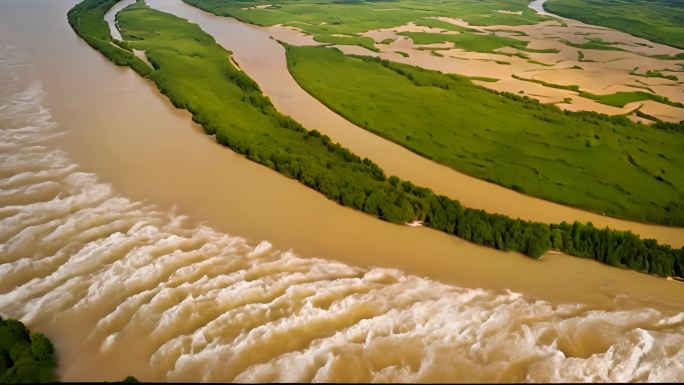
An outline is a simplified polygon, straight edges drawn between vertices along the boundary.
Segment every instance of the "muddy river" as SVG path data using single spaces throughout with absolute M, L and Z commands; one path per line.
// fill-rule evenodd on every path
M 338 205 L 298 183 L 243 158 L 217 144 L 155 90 L 155 86 L 128 69 L 115 66 L 83 42 L 69 29 L 65 14 L 75 1 L 7 0 L 0 5 L 0 316 L 18 318 L 55 341 L 61 380 L 117 380 L 131 374 L 142 380 L 175 381 L 465 381 L 684 380 L 684 285 L 567 256 L 548 253 L 541 261 L 480 247 L 428 229 L 389 224 Z M 393 149 L 390 144 L 317 111 L 307 120 L 287 108 L 288 104 L 314 108 L 295 88 L 275 88 L 263 74 L 283 79 L 272 63 L 285 63 L 282 51 L 273 50 L 272 56 L 250 56 L 264 48 L 273 32 L 203 14 L 180 3 L 152 1 L 151 5 L 202 15 L 215 24 L 201 25 L 235 53 L 236 62 L 258 81 L 280 109 L 312 128 L 320 128 L 364 157 L 363 148 L 389 172 L 457 195 L 431 173 L 442 166 L 420 163 L 407 152 L 376 154 L 364 140 Z M 210 25 L 237 33 L 251 50 L 229 45 Z M 411 177 L 421 164 L 430 167 L 426 183 Z M 388 158 L 399 163 L 392 171 Z

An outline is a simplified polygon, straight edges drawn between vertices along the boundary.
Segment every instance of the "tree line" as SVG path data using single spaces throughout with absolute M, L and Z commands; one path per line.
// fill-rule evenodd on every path
M 67 17 L 69 23 L 73 30 L 85 41 L 92 47 L 99 51 L 117 65 L 130 67 L 142 76 L 147 76 L 151 71 L 150 67 L 143 61 L 132 53 L 129 46 L 124 42 L 112 38 L 107 24 L 104 20 L 104 16 L 108 10 L 121 0 L 87 0 L 79 3 L 69 10 Z

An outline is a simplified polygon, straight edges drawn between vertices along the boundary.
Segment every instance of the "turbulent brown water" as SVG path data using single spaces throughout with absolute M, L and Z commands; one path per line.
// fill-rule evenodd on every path
M 96 155 L 86 156 L 69 147 L 69 137 L 107 128 L 105 139 L 77 142 L 119 160 L 113 154 L 125 153 L 153 178 L 153 171 L 141 165 L 150 158 L 139 156 L 129 130 L 105 125 L 82 128 L 77 122 L 105 109 L 92 99 L 73 94 L 49 95 L 61 89 L 54 73 L 69 74 L 65 69 L 43 70 L 47 63 L 38 62 L 54 43 L 46 38 L 39 50 L 20 38 L 20 29 L 8 21 L 23 4 L 40 5 L 45 17 L 62 18 L 70 3 L 17 1 L 0 3 L 0 262 L 0 316 L 17 317 L 56 342 L 62 380 L 114 380 L 132 374 L 144 380 L 195 381 L 573 381 L 684 381 L 684 285 L 573 258 L 549 255 L 541 262 L 479 248 L 432 231 L 386 224 L 321 199 L 321 206 L 301 206 L 297 208 L 356 218 L 341 221 L 349 230 L 327 235 L 328 245 L 309 246 L 306 238 L 280 238 L 274 245 L 297 241 L 294 251 L 281 252 L 267 241 L 249 241 L 289 229 L 288 210 L 261 217 L 262 233 L 245 226 L 248 238 L 226 234 L 231 223 L 249 219 L 226 201 L 222 221 L 210 220 L 205 225 L 168 211 L 158 195 L 159 185 L 132 187 L 119 181 Z M 105 83 L 89 84 L 111 102 L 117 97 L 105 94 L 130 74 L 136 93 L 125 95 L 133 103 L 145 101 L 134 95 L 155 95 L 142 110 L 164 122 L 169 112 L 153 107 L 164 102 L 145 81 L 102 60 L 84 44 L 74 43 L 82 56 L 67 58 L 92 64 Z M 187 116 L 176 117 L 187 132 L 187 145 L 205 149 L 198 157 L 230 153 L 193 130 Z M 186 183 L 230 195 L 229 186 L 203 178 L 191 183 L 184 171 L 177 172 L 178 189 L 166 191 L 171 198 Z M 37 12 L 33 27 L 43 25 L 49 35 L 70 39 L 68 28 L 62 19 L 50 26 Z M 226 166 L 268 175 L 276 174 L 245 161 L 230 163 L 226 154 Z M 353 226 L 378 235 L 375 248 L 355 238 Z M 294 181 L 279 177 L 273 180 L 275 188 L 299 194 Z M 159 138 L 155 156 L 173 161 L 164 147 L 174 140 Z M 118 187 L 125 191 L 151 197 L 147 202 L 122 196 Z M 234 205 L 250 205 L 235 187 Z M 202 216 L 201 206 L 185 205 L 188 209 L 193 216 Z M 99 181 L 101 173 L 116 180 L 113 186 Z M 84 162 L 97 176 L 72 160 L 72 153 Z M 143 123 L 136 130 L 156 130 L 154 123 Z M 388 258 L 375 257 L 375 251 L 363 252 L 383 248 Z M 339 248 L 338 262 L 326 258 Z M 340 248 L 335 237 L 353 246 Z M 80 79 L 74 75 L 64 80 L 76 84 Z M 401 269 L 374 266 L 392 266 L 392 257 Z M 73 52 L 66 43 L 61 52 Z M 416 244 L 402 244 L 403 237 Z M 318 251 L 301 255 L 300 250 Z

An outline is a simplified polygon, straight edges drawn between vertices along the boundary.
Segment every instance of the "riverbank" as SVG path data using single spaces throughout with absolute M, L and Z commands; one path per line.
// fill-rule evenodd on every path
M 230 18 L 214 16 L 179 1 L 149 1 L 155 8 L 181 16 L 199 24 L 223 46 L 232 51 L 235 59 L 244 71 L 257 82 L 278 110 L 294 118 L 308 128 L 316 129 L 363 157 L 369 157 L 388 173 L 430 188 L 438 194 L 445 195 L 458 200 L 467 207 L 477 208 L 518 218 L 549 223 L 572 222 L 576 220 L 583 222 L 591 222 L 596 226 L 635 232 L 645 238 L 650 238 L 678 247 L 684 246 L 684 229 L 625 221 L 557 204 L 528 196 L 486 181 L 469 176 L 429 160 L 357 126 L 342 118 L 305 92 L 295 81 L 287 70 L 285 51 L 275 40 L 279 40 L 299 46 L 304 39 L 301 33 L 297 35 L 295 31 L 279 28 L 263 28 L 242 23 Z

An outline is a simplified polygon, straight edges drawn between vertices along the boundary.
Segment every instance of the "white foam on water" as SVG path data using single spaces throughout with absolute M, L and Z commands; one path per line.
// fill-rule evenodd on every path
M 144 379 L 176 381 L 375 381 L 379 382 L 642 381 L 684 381 L 684 313 L 664 314 L 655 309 L 603 310 L 576 304 L 555 305 L 530 299 L 521 293 L 459 288 L 389 269 L 352 267 L 332 260 L 303 258 L 291 252 L 280 252 L 265 240 L 255 246 L 240 237 L 223 234 L 205 226 L 187 227 L 183 217 L 117 195 L 109 185 L 98 182 L 96 175 L 80 172 L 63 151 L 51 147 L 48 140 L 62 133 L 45 105 L 41 82 L 25 80 L 30 67 L 24 55 L 0 36 L 0 123 L 0 316 L 17 318 L 29 324 L 59 323 L 83 314 L 84 341 L 55 339 L 74 348 L 93 343 L 97 354 L 124 357 L 132 345 L 148 362 Z M 61 357 L 61 365 L 70 365 L 78 353 Z M 119 377 L 132 374 L 122 369 Z

